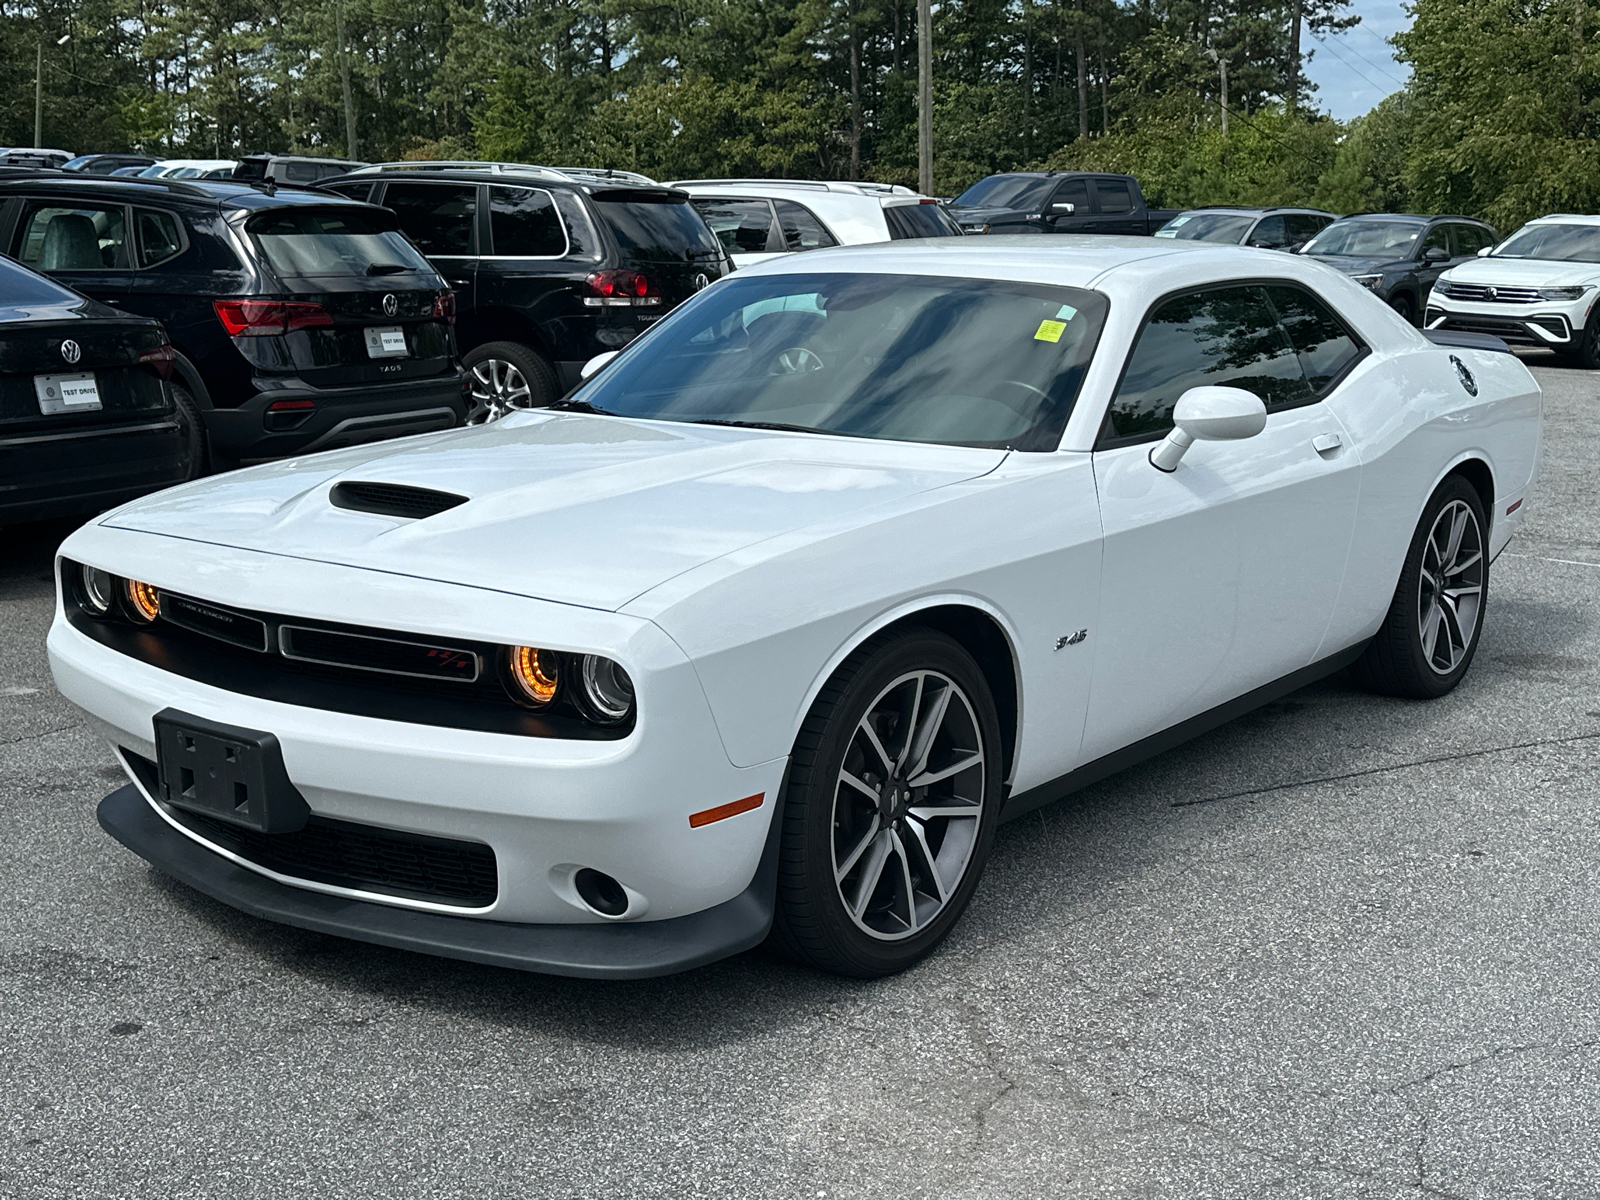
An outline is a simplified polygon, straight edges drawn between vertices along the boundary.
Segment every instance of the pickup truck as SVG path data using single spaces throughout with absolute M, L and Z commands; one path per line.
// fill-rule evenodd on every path
M 946 209 L 967 234 L 1093 234 L 1151 235 L 1177 214 L 1177 210 L 1154 210 L 1147 208 L 1139 183 L 1132 176 L 1083 172 L 1011 172 L 989 176 L 964 191 Z

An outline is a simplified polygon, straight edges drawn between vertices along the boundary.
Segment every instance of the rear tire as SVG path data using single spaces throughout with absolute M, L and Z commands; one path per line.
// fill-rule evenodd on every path
M 470 380 L 470 407 L 465 420 L 466 425 L 489 423 L 517 411 L 544 408 L 560 397 L 554 369 L 542 355 L 524 344 L 508 341 L 496 341 L 482 344 L 469 351 L 462 361 Z
M 1488 526 L 1479 492 L 1461 476 L 1450 476 L 1440 485 L 1426 506 L 1407 553 L 1390 609 L 1378 633 L 1351 670 L 1358 683 L 1375 693 L 1430 700 L 1448 693 L 1461 681 L 1470 666 L 1480 639 L 1489 580 Z
M 207 459 L 207 435 L 198 404 L 192 394 L 182 383 L 172 383 L 170 388 L 182 434 L 182 473 L 178 482 L 188 482 L 206 473 Z
M 1002 800 L 1001 738 L 996 708 L 983 675 L 967 650 L 943 633 L 922 629 L 870 641 L 850 656 L 823 688 L 797 738 L 785 786 L 776 914 L 771 941 L 776 948 L 825 971 L 867 979 L 902 971 L 930 953 L 946 936 L 971 900 L 990 850 Z

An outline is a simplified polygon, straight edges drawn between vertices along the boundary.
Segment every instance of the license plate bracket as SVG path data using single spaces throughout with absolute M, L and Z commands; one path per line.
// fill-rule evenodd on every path
M 73 412 L 101 411 L 102 403 L 95 376 L 91 371 L 78 373 L 34 375 L 34 383 L 36 398 L 42 415 L 57 415 Z
M 409 352 L 407 346 L 403 327 L 367 327 L 364 332 L 367 351 L 370 358 L 407 357 Z
M 153 716 L 157 757 L 159 798 L 174 806 L 264 833 L 289 833 L 303 828 L 311 813 L 308 804 L 287 776 L 279 742 L 272 733 L 217 723 L 169 707 Z

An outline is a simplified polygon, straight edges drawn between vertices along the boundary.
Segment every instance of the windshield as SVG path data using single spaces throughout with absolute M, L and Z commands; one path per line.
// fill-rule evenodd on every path
M 1252 215 L 1215 213 L 1185 214 L 1175 217 L 1153 235 L 1157 237 L 1239 244 L 1255 219 Z
M 1493 251 L 1493 257 L 1503 257 L 1591 263 L 1600 263 L 1600 225 L 1552 223 L 1548 224 L 1528 224 Z
M 431 266 L 399 232 L 373 220 L 368 211 L 348 211 L 288 209 L 253 217 L 247 229 L 256 237 L 273 268 L 282 276 L 335 276 L 360 277 L 382 273 L 384 268 L 432 272 Z
M 1305 246 L 1302 253 L 1313 255 L 1402 258 L 1407 256 L 1425 227 L 1421 222 L 1372 220 L 1342 220 L 1331 224 Z
M 995 175 L 979 181 L 956 198 L 953 204 L 960 207 L 983 208 L 1033 209 L 1039 207 L 1055 182 L 1053 178 L 1021 175 Z
M 778 425 L 857 437 L 1027 450 L 1055 450 L 1092 356 L 1108 305 L 1099 293 L 1071 288 L 998 281 L 898 275 L 809 273 L 726 280 L 682 307 L 570 400 L 613 414 L 670 421 Z

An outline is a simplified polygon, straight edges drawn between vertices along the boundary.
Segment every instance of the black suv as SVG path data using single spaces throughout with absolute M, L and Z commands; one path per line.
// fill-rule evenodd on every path
M 0 251 L 105 304 L 162 321 L 176 351 L 172 381 L 175 398 L 205 430 L 213 467 L 453 426 L 467 410 L 452 325 L 454 300 L 442 278 L 397 229 L 393 213 L 330 195 L 212 182 L 42 175 L 0 179 Z
M 1350 275 L 1387 302 L 1410 323 L 1418 324 L 1435 280 L 1446 269 L 1475 257 L 1479 251 L 1500 241 L 1497 232 L 1486 223 L 1465 217 L 1400 214 L 1355 214 L 1330 224 L 1300 251 Z
M 582 366 L 593 357 L 622 348 L 673 307 L 733 269 L 724 250 L 682 191 L 661 186 L 569 176 L 555 169 L 487 164 L 480 168 L 369 169 L 318 185 L 318 189 L 385 206 L 396 214 L 401 227 L 438 268 L 457 293 L 458 337 L 472 386 L 472 422 L 492 420 L 513 410 L 547 405 L 579 382 Z

